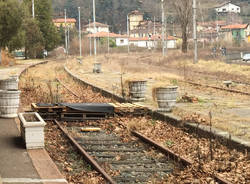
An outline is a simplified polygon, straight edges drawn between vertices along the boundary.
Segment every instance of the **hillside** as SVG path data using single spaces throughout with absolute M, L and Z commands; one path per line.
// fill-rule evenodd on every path
M 115 32 L 124 31 L 126 30 L 126 17 L 129 12 L 136 9 L 140 10 L 145 13 L 144 17 L 151 20 L 155 16 L 157 20 L 161 20 L 161 14 L 159 0 L 96 0 L 96 21 L 109 24 L 111 27 L 111 31 Z M 77 18 L 78 14 L 77 7 L 80 6 L 81 8 L 81 16 L 82 24 L 87 24 L 90 18 L 92 22 L 92 0 L 52 0 L 53 4 L 54 12 L 54 17 L 63 17 L 64 13 L 64 8 L 68 9 L 67 10 L 68 17 L 72 17 Z M 201 0 L 198 4 L 198 12 L 203 15 L 203 20 L 210 20 L 215 18 L 213 15 L 213 7 L 214 7 L 227 1 L 224 0 Z M 232 0 L 232 2 L 242 7 L 242 17 L 244 22 L 250 22 L 250 0 Z M 174 15 L 174 12 L 171 12 L 172 8 L 170 7 L 166 7 L 167 16 Z M 201 18 L 201 16 L 198 17 Z

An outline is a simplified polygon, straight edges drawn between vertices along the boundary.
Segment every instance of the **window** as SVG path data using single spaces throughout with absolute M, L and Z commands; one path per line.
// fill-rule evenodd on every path
M 224 8 L 221 10 L 225 12 L 226 10 L 226 8 Z
M 234 10 L 234 8 L 231 9 Z
M 125 42 L 124 41 L 122 38 L 120 41 L 121 44 Z

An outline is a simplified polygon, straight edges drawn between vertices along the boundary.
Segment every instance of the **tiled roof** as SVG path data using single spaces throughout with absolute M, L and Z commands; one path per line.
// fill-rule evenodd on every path
M 221 29 L 243 29 L 247 28 L 248 24 L 235 24 L 233 25 L 229 25 L 221 27 Z
M 116 38 L 125 38 L 129 36 L 125 35 L 122 35 L 113 33 L 103 32 L 98 32 L 94 34 L 88 34 L 87 37 L 95 37 L 99 38 L 97 37 L 101 38 L 105 37 Z
M 56 23 L 64 23 L 65 21 L 65 19 L 63 18 L 59 18 L 57 19 L 53 19 L 53 22 Z M 67 18 L 66 21 L 68 23 L 76 23 L 76 19 L 74 18 Z

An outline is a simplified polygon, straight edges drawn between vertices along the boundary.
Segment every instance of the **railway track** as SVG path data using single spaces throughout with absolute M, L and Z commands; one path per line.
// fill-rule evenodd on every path
M 137 132 L 130 132 L 135 136 L 150 146 L 155 148 L 165 155 L 165 157 L 158 159 L 149 156 L 145 154 L 145 145 L 143 146 L 138 142 L 123 143 L 117 135 L 104 133 L 106 131 L 96 132 L 87 132 L 83 133 L 78 128 L 72 131 L 77 132 L 77 136 L 70 136 L 67 130 L 62 127 L 59 122 L 55 121 L 58 126 L 80 151 L 93 167 L 102 174 L 105 179 L 110 183 L 146 183 L 148 182 L 147 178 L 155 178 L 157 177 L 162 179 L 163 176 L 166 176 L 172 172 L 174 167 L 174 162 L 167 159 L 170 158 L 183 166 L 191 166 L 194 162 L 185 158 L 158 144 L 152 140 L 144 136 Z M 216 182 L 223 184 L 230 184 L 232 183 L 216 174 L 214 174 L 213 177 Z M 112 177 L 102 168 L 109 165 L 108 169 L 115 171 L 116 175 Z M 75 93 L 60 80 L 58 80 L 65 88 L 75 96 L 79 96 Z
M 123 180 L 122 178 L 119 178 L 122 168 L 124 172 L 124 170 L 129 169 L 129 164 L 124 162 L 122 164 L 123 159 L 120 155 L 116 157 L 115 154 L 119 153 L 117 149 L 123 147 L 121 148 L 128 149 L 120 153 L 122 154 L 129 155 L 130 151 L 132 158 L 129 160 L 133 160 L 133 155 L 137 152 L 131 150 L 135 150 L 143 152 L 139 154 L 134 161 L 140 161 L 140 154 L 144 155 L 147 162 L 146 164 L 150 165 L 150 162 L 154 161 L 155 164 L 160 163 L 165 163 L 170 165 L 167 171 L 162 170 L 162 174 L 167 175 L 172 171 L 171 165 L 171 161 L 169 162 L 162 162 L 165 161 L 170 161 L 167 159 L 169 155 L 173 155 L 173 160 L 177 160 L 178 162 L 185 163 L 182 165 L 191 165 L 194 163 L 187 161 L 183 161 L 182 157 L 178 154 L 171 152 L 171 150 L 166 151 L 165 147 L 151 143 L 147 138 L 142 135 L 142 137 L 139 137 L 140 139 L 146 141 L 149 145 L 157 148 L 160 152 L 164 153 L 166 158 L 161 158 L 164 160 L 150 156 L 145 153 L 147 146 L 143 146 L 139 143 L 135 142 L 131 143 L 125 143 L 121 141 L 120 142 L 119 137 L 113 134 L 108 134 L 109 138 L 113 138 L 119 139 L 113 141 L 117 141 L 113 144 L 115 142 L 105 140 L 102 136 L 106 136 L 106 132 L 102 131 L 99 135 L 93 132 L 88 132 L 89 135 L 81 135 L 84 133 L 78 131 L 78 133 L 76 128 L 75 132 L 77 133 L 75 136 L 70 136 L 68 132 L 71 131 L 64 128 L 57 122 L 58 126 L 78 149 L 82 153 L 84 157 L 97 171 L 101 173 L 105 179 L 111 183 L 116 183 Z M 220 177 L 216 175 L 212 177 L 219 183 L 231 184 L 231 183 Z M 65 82 L 64 86 L 68 88 L 67 90 L 69 93 L 73 92 L 71 86 L 67 86 Z M 92 141 L 86 139 L 91 138 L 95 137 L 100 139 Z M 119 169 L 120 164 L 114 164 L 119 161 L 121 161 L 121 169 Z M 103 156 L 104 153 L 107 153 L 106 157 L 97 157 L 99 156 Z M 73 93 L 75 97 L 80 96 L 76 93 Z M 101 146 L 103 150 L 95 149 Z M 143 173 L 142 169 L 141 172 L 136 172 L 140 174 L 144 174 Z M 107 165 L 111 165 L 112 168 L 108 167 L 106 169 Z M 113 153 L 115 155 L 109 155 L 109 153 Z M 113 173 L 108 171 L 118 171 Z M 148 170 L 151 167 L 147 167 Z M 155 175 L 151 176 L 155 178 Z M 138 180 L 132 180 L 136 182 Z M 124 183 L 130 183 L 129 181 Z M 158 175 L 157 177 L 162 178 Z M 113 147 L 113 151 L 112 149 L 111 145 Z
M 79 127 L 71 127 L 66 130 L 61 126 L 59 122 L 55 121 L 62 131 L 69 137 L 73 140 L 74 144 L 85 152 L 85 156 L 89 160 L 91 165 L 98 169 L 107 180 L 111 183 L 120 183 L 118 184 L 129 183 L 131 184 L 136 183 L 147 183 L 151 180 L 159 180 L 166 179 L 168 175 L 172 172 L 176 164 L 163 155 L 157 158 L 147 153 L 148 147 L 144 144 L 142 144 L 139 140 L 127 143 L 122 142 L 119 136 L 113 134 L 109 134 L 103 130 L 96 132 L 82 132 Z M 108 176 L 107 173 L 111 173 L 113 176 Z M 99 169 L 104 168 L 106 169 Z

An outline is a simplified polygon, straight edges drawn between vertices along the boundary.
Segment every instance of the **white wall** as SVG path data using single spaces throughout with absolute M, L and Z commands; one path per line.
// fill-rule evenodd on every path
M 241 11 L 240 7 L 235 5 L 231 3 L 229 3 L 221 7 L 217 8 L 216 7 L 216 11 L 220 13 L 225 12 L 240 13 L 240 9 Z
M 107 27 L 96 27 L 96 31 L 99 32 L 109 32 L 109 28 Z M 94 33 L 94 28 L 91 27 L 86 29 L 88 31 L 86 32 Z
M 167 48 L 168 48 L 172 49 L 177 48 L 176 41 L 177 40 L 168 40 L 167 43 Z
M 116 45 L 119 46 L 127 46 L 128 44 L 128 38 L 116 38 Z
M 147 41 L 142 40 L 144 41 L 142 41 L 130 41 L 130 45 L 139 46 L 137 47 L 152 48 L 157 47 L 157 43 L 158 44 L 156 40 L 155 45 L 153 40 Z M 172 49 L 178 48 L 177 47 L 176 40 L 168 40 L 167 43 L 167 48 Z

